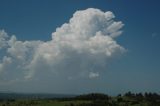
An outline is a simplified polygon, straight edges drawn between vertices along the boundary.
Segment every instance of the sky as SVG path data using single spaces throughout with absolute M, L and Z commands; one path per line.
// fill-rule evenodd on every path
M 160 16 L 159 9 L 160 11 L 159 0 L 136 0 L 132 1 L 124 0 L 122 1 L 110 0 L 35 0 L 0 0 L 0 79 L 0 91 L 27 92 L 60 93 L 73 94 L 77 94 L 94 92 L 98 92 L 110 94 L 114 94 L 123 93 L 128 91 L 137 92 L 155 92 L 160 93 L 160 45 Z

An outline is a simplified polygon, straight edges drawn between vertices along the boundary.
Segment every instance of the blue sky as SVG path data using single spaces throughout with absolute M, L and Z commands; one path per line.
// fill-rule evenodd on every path
M 71 88 L 69 88 L 58 90 L 58 88 L 54 91 L 54 83 L 52 86 L 53 91 L 46 88 L 41 89 L 37 92 L 46 92 L 47 90 L 50 92 L 74 93 L 93 92 L 102 92 L 112 94 L 122 93 L 127 91 L 140 92 L 148 91 L 155 92 L 160 92 L 159 87 L 160 89 L 160 45 L 160 23 L 160 12 L 159 14 L 160 6 L 159 7 L 160 1 L 156 0 L 137 0 L 131 1 L 125 0 L 121 1 L 111 0 L 68 0 L 21 0 L 0 0 L 0 29 L 4 29 L 8 34 L 9 36 L 16 35 L 17 39 L 21 41 L 29 40 L 37 40 L 46 41 L 51 40 L 51 36 L 52 32 L 55 32 L 57 27 L 61 27 L 64 23 L 68 23 L 69 20 L 77 10 L 84 10 L 88 8 L 97 8 L 103 11 L 109 11 L 113 12 L 116 17 L 115 20 L 119 20 L 124 23 L 123 32 L 121 36 L 115 40 L 128 51 L 117 59 L 115 59 L 108 64 L 105 72 L 97 79 L 92 80 L 85 83 L 83 89 L 74 88 L 75 83 L 70 82 Z M 19 87 L 23 88 L 22 92 L 32 92 L 31 88 L 26 88 L 23 84 L 19 83 L 15 84 L 10 88 L 11 85 L 0 85 L 1 90 L 10 90 L 16 91 L 18 86 Z M 53 82 L 45 82 L 44 80 L 38 85 L 43 84 L 47 86 Z M 77 82 L 78 85 L 82 85 L 83 80 Z M 68 85 L 61 83 L 62 88 Z M 28 85 L 33 86 L 33 85 L 27 82 L 24 84 Z M 4 55 L 3 51 L 0 51 L 2 56 Z

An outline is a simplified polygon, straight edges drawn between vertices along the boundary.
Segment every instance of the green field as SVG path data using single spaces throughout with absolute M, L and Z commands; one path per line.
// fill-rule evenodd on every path
M 0 102 L 0 106 L 68 106 L 73 105 L 71 104 L 78 105 L 83 103 L 87 104 L 92 102 L 90 101 L 82 101 L 78 100 L 74 101 L 65 101 L 51 100 L 16 100 L 14 101 L 6 101 Z

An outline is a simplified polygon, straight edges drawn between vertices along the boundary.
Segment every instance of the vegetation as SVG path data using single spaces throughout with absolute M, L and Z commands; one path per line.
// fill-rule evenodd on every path
M 105 94 L 95 93 L 85 95 L 81 95 L 74 97 L 66 98 L 62 98 L 52 99 L 50 98 L 44 99 L 45 98 L 41 99 L 0 99 L 0 106 L 160 106 L 160 95 L 159 95 L 155 93 L 143 93 L 145 94 L 139 93 L 135 94 L 130 92 L 127 92 L 127 93 L 123 95 L 119 94 L 118 96 L 112 97 Z

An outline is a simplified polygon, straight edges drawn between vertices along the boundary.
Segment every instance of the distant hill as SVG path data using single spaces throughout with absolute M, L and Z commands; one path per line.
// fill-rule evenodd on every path
M 66 98 L 75 97 L 76 95 L 62 94 L 56 94 L 42 93 L 19 93 L 5 92 L 0 92 L 0 97 L 1 101 L 3 99 L 43 99 L 58 98 Z

